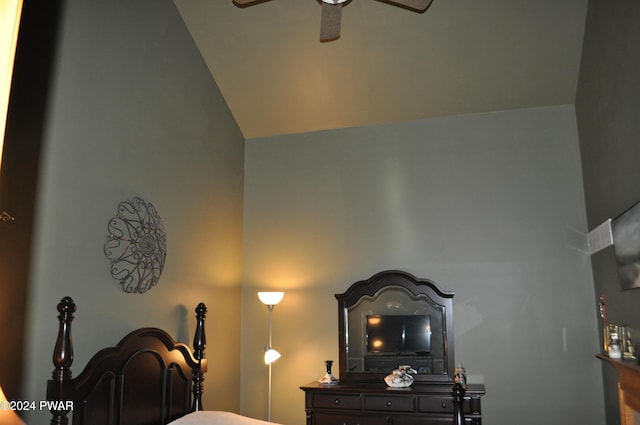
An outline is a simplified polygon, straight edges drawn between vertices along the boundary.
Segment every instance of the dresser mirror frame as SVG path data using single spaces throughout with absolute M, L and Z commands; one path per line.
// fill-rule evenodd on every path
M 432 367 L 418 367 L 419 373 L 414 376 L 414 383 L 434 383 L 453 382 L 454 368 L 453 322 L 452 305 L 454 292 L 443 291 L 431 280 L 418 278 L 406 272 L 396 270 L 382 271 L 366 280 L 355 282 L 344 293 L 335 295 L 338 302 L 339 346 L 339 377 L 342 382 L 383 382 L 383 378 L 400 365 L 408 364 L 416 368 L 415 363 L 428 362 Z M 395 311 L 405 315 L 426 314 L 431 316 L 431 351 L 427 354 L 416 355 L 372 354 L 365 355 L 367 346 L 365 324 L 365 317 L 369 315 L 395 314 Z M 380 363 L 373 367 L 368 366 L 372 360 Z

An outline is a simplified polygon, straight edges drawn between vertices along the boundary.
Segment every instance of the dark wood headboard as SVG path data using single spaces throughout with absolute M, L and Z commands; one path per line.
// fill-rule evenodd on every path
M 204 304 L 200 303 L 195 310 L 197 321 L 192 353 L 187 345 L 177 342 L 166 332 L 157 328 L 142 328 L 131 332 L 114 347 L 105 348 L 96 353 L 77 377 L 72 377 L 73 350 L 71 334 L 71 325 L 76 307 L 71 297 L 64 297 L 58 305 L 59 330 L 53 354 L 54 370 L 47 386 L 47 400 L 51 406 L 51 425 L 163 425 L 192 411 L 202 410 L 203 375 L 208 367 L 204 352 L 206 344 L 204 322 L 207 310 Z

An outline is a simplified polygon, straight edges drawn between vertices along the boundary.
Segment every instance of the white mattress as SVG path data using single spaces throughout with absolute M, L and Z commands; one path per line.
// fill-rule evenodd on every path
M 260 420 L 240 415 L 235 413 L 222 411 L 197 411 L 189 414 L 170 423 L 169 425 L 278 425 L 273 423 Z

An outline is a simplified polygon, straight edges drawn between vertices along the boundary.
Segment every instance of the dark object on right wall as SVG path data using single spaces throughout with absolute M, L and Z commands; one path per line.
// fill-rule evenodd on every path
M 611 221 L 611 226 L 616 264 L 620 284 L 623 290 L 636 288 L 640 288 L 640 201 Z

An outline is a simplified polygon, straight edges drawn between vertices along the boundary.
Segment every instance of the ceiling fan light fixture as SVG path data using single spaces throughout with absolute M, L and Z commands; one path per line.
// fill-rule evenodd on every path
M 352 1 L 350 0 L 317 0 L 322 7 L 320 30 L 320 41 L 323 42 L 333 41 L 340 38 L 342 8 Z M 396 6 L 419 13 L 425 12 L 434 0 L 376 0 L 381 2 Z M 269 1 L 271 0 L 232 0 L 232 4 L 242 8 Z
M 343 6 L 339 3 L 343 3 L 347 0 L 322 0 L 322 8 L 320 28 L 320 41 L 325 42 L 334 41 L 340 37 L 341 24 L 342 8 Z M 336 4 L 331 2 L 336 1 Z

